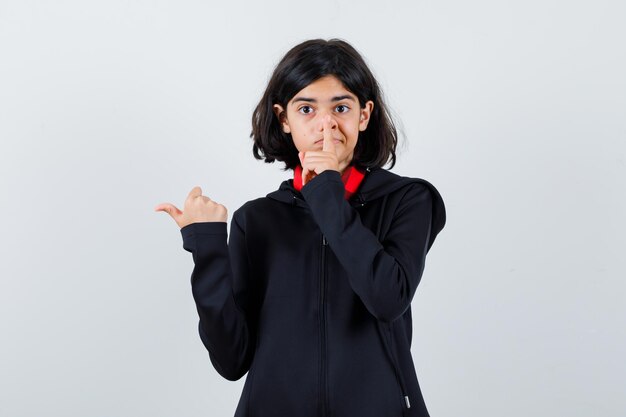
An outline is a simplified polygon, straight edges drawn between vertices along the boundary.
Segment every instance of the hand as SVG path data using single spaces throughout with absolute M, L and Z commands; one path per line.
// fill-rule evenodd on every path
M 190 192 L 184 204 L 184 213 L 172 204 L 168 203 L 163 203 L 156 206 L 154 211 L 163 211 L 168 213 L 176 222 L 181 229 L 189 224 L 199 222 L 227 222 L 227 211 L 226 207 L 214 201 L 207 197 L 202 195 L 202 191 L 200 187 L 196 186 Z
M 338 151 L 333 140 L 331 126 L 331 118 L 328 114 L 324 120 L 323 129 L 323 147 L 321 151 L 302 151 L 298 153 L 302 168 L 302 184 L 303 186 L 314 177 L 324 171 L 329 169 L 334 170 L 339 172 L 339 168 Z

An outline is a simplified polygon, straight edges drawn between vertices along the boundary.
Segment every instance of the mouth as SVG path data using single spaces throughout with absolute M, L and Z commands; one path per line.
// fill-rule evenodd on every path
M 319 144 L 323 144 L 323 138 L 318 140 L 314 143 L 315 145 Z M 333 141 L 336 145 L 336 143 L 340 143 L 343 141 L 339 140 L 341 139 L 333 138 Z

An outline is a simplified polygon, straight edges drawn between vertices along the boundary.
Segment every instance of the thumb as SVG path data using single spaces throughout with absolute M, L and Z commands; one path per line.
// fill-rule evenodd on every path
M 160 204 L 155 207 L 155 211 L 162 211 L 168 213 L 174 220 L 178 220 L 179 217 L 182 216 L 183 212 L 177 208 L 177 207 L 172 204 L 168 203 L 163 203 L 161 204 Z

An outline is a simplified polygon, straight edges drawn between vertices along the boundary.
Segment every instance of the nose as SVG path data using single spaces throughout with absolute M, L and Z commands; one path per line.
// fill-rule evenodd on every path
M 318 126 L 318 128 L 319 132 L 323 132 L 324 124 L 325 118 L 326 120 L 327 115 L 330 115 L 330 126 L 331 130 L 333 130 L 337 129 L 338 125 L 338 124 L 335 118 L 329 113 L 321 113 L 319 117 Z

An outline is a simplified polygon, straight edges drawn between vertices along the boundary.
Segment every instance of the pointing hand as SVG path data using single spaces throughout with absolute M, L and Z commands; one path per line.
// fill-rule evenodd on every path
M 180 210 L 172 204 L 168 203 L 161 203 L 155 207 L 155 211 L 163 211 L 169 214 L 176 222 L 181 229 L 189 224 L 199 222 L 227 222 L 227 211 L 226 207 L 212 200 L 208 197 L 202 195 L 202 191 L 200 187 L 196 185 L 189 193 L 184 203 L 184 212 Z

